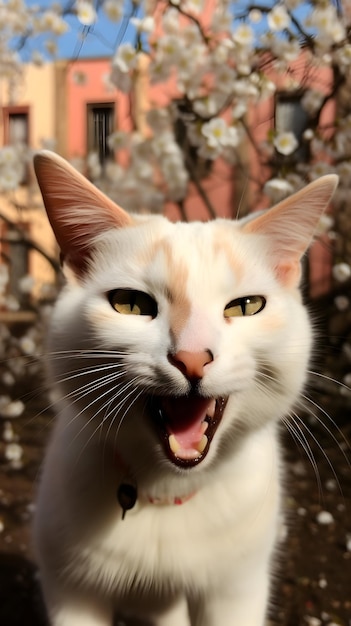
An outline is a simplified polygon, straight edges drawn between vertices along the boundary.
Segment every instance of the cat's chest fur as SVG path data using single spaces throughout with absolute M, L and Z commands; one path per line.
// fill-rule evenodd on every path
M 83 580 L 88 587 L 102 594 L 106 588 L 113 590 L 119 606 L 129 605 L 123 594 L 127 580 L 131 588 L 142 590 L 156 586 L 160 595 L 169 593 L 169 589 L 180 589 L 191 582 L 192 592 L 205 593 L 208 586 L 216 585 L 220 576 L 240 577 L 242 567 L 255 567 L 257 552 L 269 554 L 280 526 L 280 479 L 281 469 L 279 447 L 276 434 L 276 427 L 272 424 L 251 436 L 243 445 L 234 462 L 229 462 L 214 479 L 209 472 L 208 480 L 185 481 L 181 487 L 174 480 L 173 495 L 179 490 L 181 503 L 170 502 L 169 496 L 161 496 L 156 500 L 141 486 L 137 502 L 123 520 L 116 498 L 119 482 L 126 478 L 118 463 L 101 462 L 101 449 L 95 445 L 87 446 L 85 459 L 81 458 L 78 450 L 75 455 L 67 455 L 64 464 L 59 460 L 67 444 L 57 439 L 62 445 L 51 451 L 46 470 L 60 476 L 51 523 L 50 535 L 54 538 L 55 545 L 42 541 L 46 548 L 48 561 L 53 557 L 52 567 L 62 572 L 65 584 L 80 585 Z M 74 568 L 64 567 L 68 551 Z M 163 494 L 164 485 L 161 480 L 158 493 Z M 42 496 L 49 501 L 51 495 L 44 491 Z M 75 478 L 77 468 L 81 469 L 79 477 Z M 189 492 L 183 493 L 186 485 Z M 57 543 L 58 536 L 60 540 L 59 550 Z
M 44 464 L 35 523 L 35 541 L 47 606 L 53 626 L 112 626 L 114 610 L 149 618 L 153 626 L 263 626 L 268 599 L 274 547 L 278 537 L 281 497 L 278 422 L 290 413 L 304 386 L 312 340 L 310 323 L 299 292 L 300 261 L 311 240 L 320 215 L 330 199 L 337 179 L 328 175 L 255 219 L 236 223 L 220 219 L 208 224 L 172 224 L 162 217 L 129 216 L 58 157 L 45 152 L 36 158 L 36 170 L 47 211 L 64 259 L 67 282 L 54 310 L 48 345 L 49 384 L 55 389 L 57 420 Z M 132 491 L 131 502 L 125 503 L 126 488 Z

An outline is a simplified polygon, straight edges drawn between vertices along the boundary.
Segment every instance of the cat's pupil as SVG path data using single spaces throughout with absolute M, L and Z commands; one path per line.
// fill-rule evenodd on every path
M 258 313 L 264 308 L 266 304 L 266 299 L 262 296 L 245 296 L 247 297 L 238 298 L 232 301 L 225 307 L 224 312 L 224 317 L 226 318 L 247 316 L 254 315 Z
M 108 298 L 111 305 L 118 313 L 123 315 L 146 316 L 150 317 L 153 319 L 157 316 L 158 310 L 157 303 L 149 294 L 136 290 L 125 288 L 127 289 L 117 289 L 108 293 Z

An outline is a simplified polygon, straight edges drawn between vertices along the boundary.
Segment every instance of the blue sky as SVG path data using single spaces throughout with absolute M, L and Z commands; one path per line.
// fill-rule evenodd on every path
M 58 52 L 58 57 L 71 59 L 110 56 L 114 53 L 120 43 L 128 41 L 135 43 L 135 30 L 129 23 L 129 18 L 118 24 L 110 22 L 101 10 L 97 21 L 92 27 L 85 27 L 72 15 L 68 16 L 66 20 L 69 25 L 69 31 L 64 35 L 57 38 Z M 29 39 L 21 51 L 22 61 L 30 61 L 33 50 L 38 50 L 46 56 L 45 42 L 49 38 L 47 33 L 34 38 Z M 232 3 L 233 16 L 243 14 L 249 0 L 238 0 Z M 52 4 L 52 0 L 26 0 L 27 5 L 35 5 L 49 8 Z M 308 9 L 306 2 L 302 2 L 295 13 L 302 20 Z M 254 27 L 258 35 L 268 31 L 265 16 L 261 23 Z M 275 3 L 271 0 L 256 0 L 255 5 L 269 6 Z M 63 8 L 74 5 L 74 0 L 62 0 L 58 2 Z
M 128 20 L 124 23 L 113 23 L 107 19 L 104 13 L 100 10 L 97 23 L 90 27 L 85 27 L 72 15 L 67 16 L 66 20 L 69 26 L 69 30 L 66 34 L 54 39 L 57 41 L 59 58 L 86 58 L 104 56 L 111 56 L 121 42 L 131 41 L 132 43 L 135 39 L 135 30 L 132 26 L 127 24 Z M 46 57 L 45 43 L 49 37 L 53 38 L 52 35 L 43 34 L 33 38 L 29 39 L 21 52 L 21 56 L 24 61 L 30 60 L 32 52 L 39 49 Z M 52 6 L 52 0 L 26 0 L 27 5 L 34 5 L 42 7 L 48 7 Z M 67 0 L 56 2 L 63 7 L 71 6 L 74 2 Z

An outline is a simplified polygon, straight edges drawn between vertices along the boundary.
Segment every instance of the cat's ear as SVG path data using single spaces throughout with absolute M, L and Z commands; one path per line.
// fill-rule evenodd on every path
M 330 174 L 319 178 L 288 198 L 282 201 L 266 212 L 255 219 L 250 220 L 243 228 L 243 232 L 261 234 L 270 238 L 270 255 L 280 281 L 290 288 L 297 285 L 300 279 L 301 269 L 300 261 L 310 244 L 317 227 L 320 217 L 327 207 L 338 184 L 338 176 Z
M 34 156 L 34 167 L 49 220 L 60 248 L 62 257 L 75 273 L 82 274 L 86 269 L 91 252 L 93 240 L 104 231 L 114 228 L 119 228 L 133 224 L 131 216 L 100 191 L 81 174 L 61 157 L 51 151 L 42 151 Z

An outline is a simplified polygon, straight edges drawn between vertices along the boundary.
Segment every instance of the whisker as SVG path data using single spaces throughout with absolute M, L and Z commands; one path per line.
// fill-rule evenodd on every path
M 106 436 L 105 443 L 106 443 L 111 429 L 120 408 L 131 395 L 136 391 L 135 386 L 125 397 L 125 390 L 133 384 L 132 380 L 122 389 L 123 399 L 117 406 L 111 406 L 116 399 L 116 396 L 111 398 L 101 406 L 99 410 L 87 421 L 73 440 L 74 442 L 99 414 L 101 411 L 105 410 L 105 414 L 101 421 L 92 433 L 85 443 L 79 454 L 78 461 L 90 442 L 100 429 L 100 436 L 101 436 L 103 427 L 106 421 L 110 419 L 114 412 L 114 416 L 110 423 Z M 121 418 L 122 421 L 126 413 L 129 407 L 128 407 Z
M 336 430 L 338 434 L 341 438 L 345 444 L 348 450 L 350 450 L 350 445 L 342 430 L 338 427 L 336 423 L 331 417 L 325 409 L 324 409 L 309 397 L 306 395 L 302 394 L 302 398 L 311 404 L 325 416 Z M 318 423 L 322 425 L 324 429 L 332 439 L 336 443 L 342 454 L 348 466 L 351 466 L 351 463 L 337 438 L 331 430 L 315 412 L 310 414 L 316 419 Z
M 300 424 L 305 426 L 296 413 L 291 412 L 288 417 L 283 418 L 283 422 L 289 431 L 299 443 L 305 452 L 307 457 L 310 462 L 313 469 L 315 475 L 318 488 L 319 498 L 322 499 L 323 497 L 323 492 L 321 480 L 317 464 L 311 448 L 309 443 L 302 429 Z M 289 420 L 289 419 L 294 423 L 293 427 Z
M 322 445 L 320 443 L 317 438 L 312 431 L 297 414 L 296 417 L 312 439 L 323 456 L 332 472 L 333 476 L 334 477 L 340 493 L 343 496 L 342 488 L 334 467 Z

